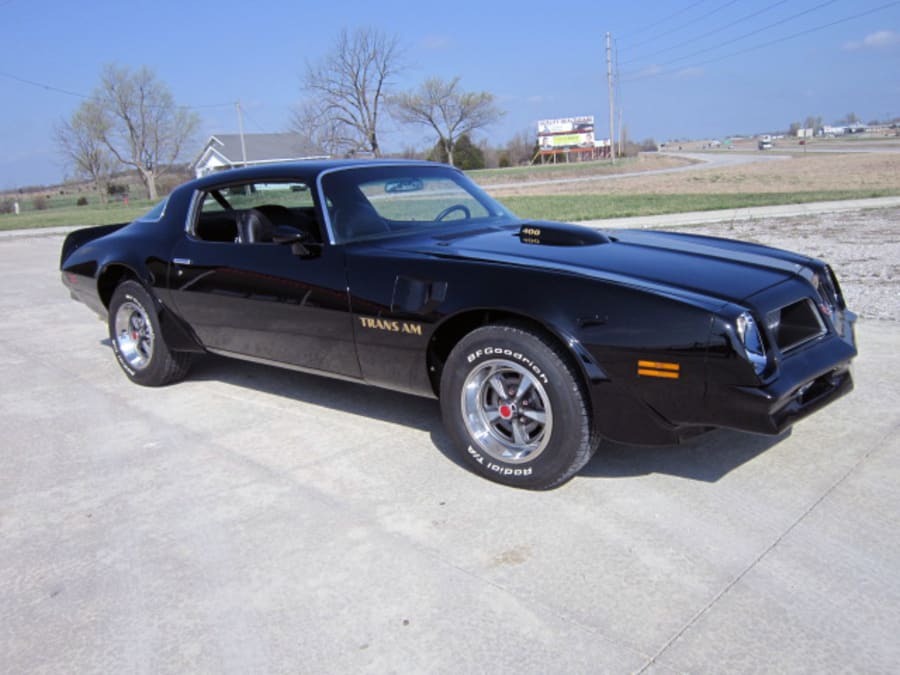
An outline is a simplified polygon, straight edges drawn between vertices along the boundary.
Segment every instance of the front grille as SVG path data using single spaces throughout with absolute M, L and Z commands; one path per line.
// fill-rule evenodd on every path
M 806 298 L 769 313 L 767 317 L 767 325 L 779 349 L 784 353 L 796 348 L 809 341 L 825 334 L 827 330 L 816 307 L 810 299 Z

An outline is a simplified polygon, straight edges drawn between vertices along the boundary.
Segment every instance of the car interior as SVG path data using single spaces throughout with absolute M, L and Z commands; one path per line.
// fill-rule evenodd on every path
M 205 194 L 191 231 L 194 237 L 202 241 L 245 244 L 275 244 L 276 234 L 289 236 L 294 231 L 308 242 L 322 242 L 320 226 L 308 192 L 295 199 L 289 198 L 304 191 L 293 185 L 289 186 L 243 185 L 212 190 Z M 269 197 L 273 198 L 271 202 L 265 201 Z M 288 203 L 274 203 L 276 200 Z

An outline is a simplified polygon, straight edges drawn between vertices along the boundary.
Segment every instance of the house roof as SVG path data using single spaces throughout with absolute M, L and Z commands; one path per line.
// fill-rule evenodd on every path
M 242 149 L 241 134 L 215 134 L 210 137 L 191 165 L 196 167 L 203 163 L 211 154 L 217 155 L 224 163 L 233 165 L 238 164 L 295 160 L 309 156 L 310 152 L 304 152 L 302 139 L 299 135 L 291 133 L 270 133 L 266 134 L 244 134 L 244 146 L 246 150 L 246 161 Z

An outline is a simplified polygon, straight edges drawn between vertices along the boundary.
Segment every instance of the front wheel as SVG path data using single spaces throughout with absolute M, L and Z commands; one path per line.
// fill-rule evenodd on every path
M 576 373 L 563 352 L 551 341 L 542 335 L 516 326 L 503 324 L 482 327 L 465 336 L 450 353 L 442 375 L 440 396 L 444 423 L 453 439 L 463 451 L 463 462 L 479 474 L 502 484 L 531 489 L 551 489 L 564 483 L 586 464 L 595 450 L 586 398 Z
M 119 285 L 114 292 L 110 302 L 108 323 L 109 335 L 117 361 L 124 372 L 135 383 L 147 386 L 161 386 L 183 379 L 190 366 L 191 354 L 171 351 L 166 344 L 160 329 L 159 319 L 151 297 L 142 284 L 129 280 Z

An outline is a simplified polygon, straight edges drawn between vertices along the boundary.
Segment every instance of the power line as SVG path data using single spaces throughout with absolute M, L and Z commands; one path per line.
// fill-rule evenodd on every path
M 761 9 L 741 17 L 721 26 L 671 46 L 656 51 L 649 54 L 644 58 L 639 58 L 622 61 L 623 65 L 642 61 L 662 53 L 673 50 L 691 43 L 698 41 L 756 17 L 767 12 L 776 7 L 787 3 L 789 0 L 779 0 Z
M 817 5 L 759 28 L 753 30 L 738 36 L 703 49 L 697 50 L 688 54 L 671 59 L 655 66 L 660 68 L 701 55 L 755 35 L 787 23 L 817 10 L 821 9 L 838 1 L 839 0 L 827 0 Z
M 245 117 L 248 118 L 261 133 L 268 133 L 256 119 L 251 116 L 248 112 L 246 108 L 242 108 L 242 111 Z
M 709 47 L 692 52 L 657 65 L 661 68 L 714 50 L 779 26 L 823 8 L 838 1 L 839 0 L 826 0 L 826 1 L 797 13 L 726 41 Z
M 707 0 L 698 0 L 683 8 L 657 21 L 647 25 L 635 31 L 635 35 L 645 32 L 674 18 L 705 2 Z
M 690 68 L 715 63 L 736 56 L 784 42 L 799 37 L 822 30 L 866 16 L 900 4 L 900 0 L 896 0 L 875 8 L 861 12 L 817 26 L 758 44 L 733 52 L 692 64 Z M 639 75 L 623 78 L 626 83 L 658 76 L 670 71 L 659 70 L 645 75 Z M 684 57 L 660 65 L 663 66 L 682 60 L 688 57 Z M 837 0 L 832 0 L 825 5 Z M 753 34 L 760 32 L 755 30 Z
M 688 21 L 663 32 L 656 34 L 649 38 L 643 41 L 622 49 L 625 51 L 639 47 L 681 30 L 696 22 L 695 18 Z M 706 13 L 703 18 L 707 18 L 736 3 L 739 0 L 730 0 L 716 7 Z
M 49 85 L 37 82 L 8 73 L 4 71 L 0 71 L 0 76 L 1 76 L 32 86 L 46 90 L 67 95 L 84 99 L 89 99 L 90 97 L 80 93 L 74 92 Z
M 57 87 L 18 76 L 4 71 L 0 71 L 0 76 L 31 86 L 53 92 L 86 100 L 94 99 L 94 96 L 68 90 Z M 232 102 L 226 103 L 217 103 L 193 105 L 175 105 L 176 108 L 193 110 L 228 107 L 233 106 Z M 150 107 L 161 107 L 151 105 Z
M 202 104 L 198 105 L 175 105 L 179 108 L 199 110 L 200 109 L 206 109 L 219 108 L 230 107 L 234 105 L 234 102 L 229 102 L 225 103 Z

